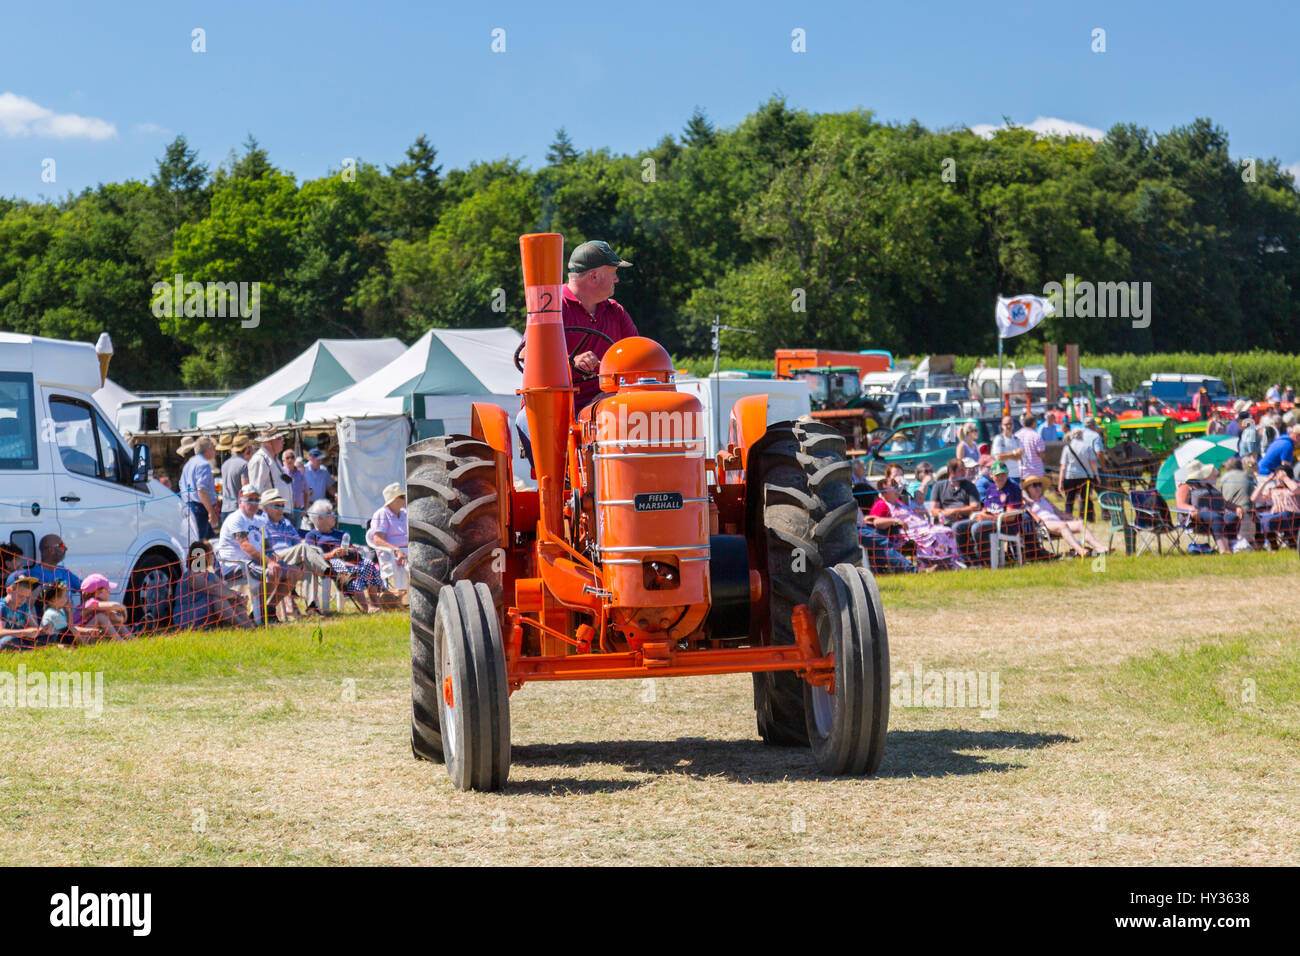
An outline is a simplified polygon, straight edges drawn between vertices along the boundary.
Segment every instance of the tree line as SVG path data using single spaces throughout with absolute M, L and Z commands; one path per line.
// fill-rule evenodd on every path
M 1300 192 L 1277 160 L 1232 157 L 1226 132 L 1205 118 L 1161 134 L 1131 125 L 1115 125 L 1101 141 L 1041 136 L 1013 126 L 984 139 L 970 132 L 877 121 L 869 111 L 813 114 L 774 97 L 733 128 L 717 128 L 698 107 L 682 129 L 635 156 L 576 146 L 561 128 L 539 169 L 507 157 L 445 171 L 424 135 L 392 166 L 359 161 L 302 183 L 278 168 L 253 136 L 214 169 L 180 136 L 168 145 L 149 180 L 104 184 L 58 201 L 0 200 L 0 328 L 88 341 L 107 329 L 115 339 L 114 377 L 130 388 L 241 387 L 274 370 L 317 338 L 396 336 L 410 342 L 431 327 L 522 326 L 523 300 L 516 239 L 524 232 L 559 230 L 570 247 L 588 238 L 604 238 L 636 266 L 624 271 L 617 294 L 644 334 L 657 338 L 677 357 L 707 354 L 712 318 L 756 332 L 723 342 L 730 351 L 769 356 L 775 347 L 886 348 L 900 354 L 996 352 L 993 304 L 998 294 L 1039 293 L 1048 282 L 1150 282 L 1150 322 L 1142 329 L 1121 316 L 1056 317 L 1013 344 L 1040 355 L 1043 341 L 1074 342 L 1090 353 L 1300 351 Z M 260 282 L 260 323 L 245 329 L 237 318 L 154 314 L 151 289 L 178 274 L 190 282 Z

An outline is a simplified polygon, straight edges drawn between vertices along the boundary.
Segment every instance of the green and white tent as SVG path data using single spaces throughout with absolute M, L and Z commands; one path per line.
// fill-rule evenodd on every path
M 516 391 L 523 381 L 513 362 L 513 354 L 522 336 L 508 327 L 487 329 L 431 329 L 401 355 L 357 383 L 339 391 L 322 401 L 306 403 L 303 417 L 309 421 L 403 415 L 416 422 L 418 431 L 439 434 L 465 430 L 468 426 L 471 402 L 488 400 L 508 408 L 520 407 Z M 443 422 L 432 430 L 421 427 L 420 422 Z
M 406 351 L 404 344 L 396 338 L 377 339 L 320 339 L 289 363 L 265 378 L 214 407 L 195 413 L 196 426 L 205 429 L 243 426 L 259 426 L 303 419 L 308 403 L 322 401 L 363 379 Z

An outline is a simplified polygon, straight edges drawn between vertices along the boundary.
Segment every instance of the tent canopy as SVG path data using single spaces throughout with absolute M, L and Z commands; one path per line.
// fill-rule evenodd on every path
M 404 352 L 406 347 L 396 338 L 378 339 L 320 339 L 285 366 L 212 409 L 196 413 L 196 425 L 202 428 L 282 422 L 301 418 L 307 403 L 322 400 L 366 377 Z
M 404 353 L 357 383 L 338 391 L 323 401 L 307 402 L 302 415 L 309 420 L 403 414 L 417 418 L 436 417 L 427 413 L 425 396 L 513 396 L 523 381 L 513 362 L 513 354 L 521 338 L 519 333 L 507 327 L 488 329 L 431 329 Z
M 111 422 L 116 422 L 117 411 L 124 402 L 136 400 L 138 396 L 117 384 L 110 378 L 106 378 L 103 386 L 92 395 L 93 399 L 105 413 Z

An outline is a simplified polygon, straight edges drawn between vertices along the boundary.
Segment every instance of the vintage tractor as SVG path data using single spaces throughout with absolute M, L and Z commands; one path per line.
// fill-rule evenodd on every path
M 844 439 L 830 427 L 807 419 L 768 425 L 765 396 L 747 396 L 733 409 L 727 449 L 707 460 L 700 402 L 675 389 L 671 359 L 661 345 L 640 336 L 613 342 L 599 366 L 601 397 L 576 415 L 561 312 L 563 241 L 558 233 L 521 236 L 527 312 L 521 388 L 538 488 L 520 491 L 511 472 L 512 420 L 495 405 L 474 404 L 470 434 L 424 439 L 407 448 L 412 676 L 412 750 L 418 758 L 443 761 L 459 789 L 494 790 L 505 786 L 510 764 L 510 695 L 530 681 L 753 673 L 758 732 L 769 745 L 811 745 L 819 769 L 830 775 L 874 774 L 883 755 L 889 704 L 888 643 L 879 590 L 862 563 Z

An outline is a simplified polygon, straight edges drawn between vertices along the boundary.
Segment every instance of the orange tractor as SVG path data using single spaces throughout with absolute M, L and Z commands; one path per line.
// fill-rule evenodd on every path
M 753 673 L 758 732 L 769 745 L 811 745 L 820 770 L 835 775 L 875 773 L 883 754 L 889 705 L 888 643 L 879 592 L 862 559 L 844 440 L 834 429 L 809 419 L 767 424 L 766 396 L 747 396 L 732 411 L 727 449 L 707 458 L 700 402 L 676 390 L 671 359 L 661 345 L 640 336 L 614 341 L 599 365 L 600 398 L 576 414 L 561 308 L 563 238 L 556 233 L 520 237 L 528 315 L 521 361 L 523 398 L 538 488 L 521 491 L 512 477 L 511 421 L 501 408 L 475 403 L 470 434 L 423 439 L 407 448 L 412 676 L 412 750 L 418 758 L 444 762 L 457 789 L 496 790 L 506 785 L 510 761 L 510 696 L 529 681 L 631 678 Z

